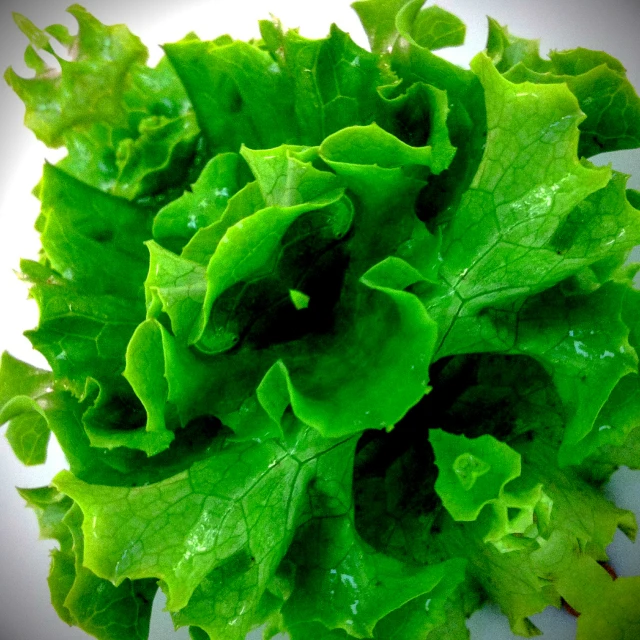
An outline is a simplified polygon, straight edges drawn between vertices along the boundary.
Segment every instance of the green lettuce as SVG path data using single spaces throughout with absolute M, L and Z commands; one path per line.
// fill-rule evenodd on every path
M 529 637 L 539 633 L 529 616 L 564 602 L 579 612 L 578 639 L 627 640 L 640 634 L 640 577 L 613 578 L 601 567 L 616 529 L 634 539 L 636 519 L 604 496 L 603 485 L 620 465 L 640 469 L 640 300 L 628 254 L 640 241 L 640 193 L 627 189 L 628 176 L 588 161 L 595 153 L 640 147 L 640 101 L 619 62 L 605 53 L 579 49 L 540 56 L 538 42 L 519 38 L 491 19 L 487 47 L 463 70 L 433 52 L 464 43 L 465 27 L 456 16 L 420 0 L 360 0 L 353 5 L 367 33 L 371 50 L 362 49 L 334 24 L 326 39 L 311 40 L 273 20 L 260 22 L 260 39 L 203 41 L 193 34 L 164 47 L 165 57 L 151 69 L 143 43 L 123 26 L 107 27 L 76 4 L 69 10 L 79 23 L 76 36 L 58 24 L 41 30 L 21 15 L 15 20 L 30 42 L 24 59 L 36 75 L 26 79 L 8 69 L 6 79 L 26 105 L 25 123 L 46 145 L 68 149 L 58 165 L 46 165 L 36 192 L 42 206 L 36 225 L 43 243 L 39 261 L 22 261 L 21 270 L 40 309 L 39 325 L 25 334 L 52 369 L 39 370 L 4 353 L 0 366 L 0 422 L 17 457 L 26 465 L 43 464 L 52 432 L 70 465 L 46 487 L 19 491 L 39 520 L 42 536 L 57 541 L 49 581 L 53 606 L 62 619 L 101 640 L 147 639 L 152 599 L 160 587 L 176 627 L 188 627 L 193 640 L 240 640 L 259 627 L 265 640 L 285 631 L 291 639 L 462 640 L 470 637 L 465 622 L 485 601 L 498 604 L 516 634 Z M 49 69 L 42 52 L 59 59 L 60 73 Z

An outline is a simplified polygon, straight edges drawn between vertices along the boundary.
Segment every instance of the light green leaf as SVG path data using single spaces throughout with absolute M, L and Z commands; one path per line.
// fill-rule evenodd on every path
M 204 147 L 191 106 L 185 92 L 168 60 L 165 56 L 154 69 L 138 63 L 133 65 L 124 81 L 118 79 L 118 86 L 112 90 L 114 94 L 121 94 L 120 107 L 121 113 L 116 122 L 97 121 L 88 126 L 78 127 L 66 132 L 64 142 L 69 154 L 56 165 L 82 181 L 107 192 L 130 199 L 152 196 L 163 197 L 184 182 L 196 177 Z
M 631 639 L 636 631 L 640 629 L 640 618 L 634 604 L 640 594 L 640 580 L 636 577 L 625 577 L 614 580 L 605 569 L 592 558 L 582 555 L 575 549 L 561 557 L 557 553 L 558 542 L 554 541 L 549 543 L 549 548 L 543 547 L 536 555 L 536 560 L 549 566 L 547 577 L 553 577 L 562 596 L 579 614 L 577 636 L 578 640 L 586 640 L 594 636 L 614 640 L 622 640 Z M 587 590 L 584 585 L 590 585 Z
M 139 135 L 136 139 L 128 138 L 121 140 L 116 149 L 116 163 L 119 170 L 116 184 L 112 190 L 115 195 L 131 199 L 143 195 L 160 191 L 175 177 L 176 168 L 185 165 L 194 155 L 200 131 L 192 112 L 172 119 L 161 116 L 151 116 L 140 121 L 137 131 Z
M 539 41 L 519 38 L 510 34 L 507 29 L 490 19 L 488 53 L 501 73 L 512 82 L 518 83 L 527 81 L 538 84 L 565 83 L 577 99 L 587 119 L 580 125 L 581 133 L 579 155 L 588 157 L 604 152 L 640 147 L 640 129 L 638 124 L 640 112 L 640 99 L 627 78 L 625 69 L 618 60 L 603 52 L 580 48 L 563 52 L 551 51 L 548 60 L 543 60 L 539 54 Z
M 34 489 L 19 489 L 20 494 L 36 513 L 40 525 L 41 537 L 58 540 L 60 548 L 53 551 L 49 581 L 52 603 L 61 617 L 70 625 L 76 625 L 99 640 L 119 640 L 125 633 L 128 638 L 143 640 L 148 637 L 152 601 L 157 587 L 152 581 L 126 582 L 117 587 L 97 577 L 83 566 L 83 549 L 84 543 L 81 530 L 82 513 L 69 497 L 60 494 L 53 486 Z
M 8 352 L 3 352 L 0 362 L 0 407 L 4 407 L 9 401 L 18 396 L 24 396 L 34 398 L 38 398 L 47 393 L 51 386 L 53 378 L 51 372 L 34 367 L 11 356 Z
M 335 134 L 326 139 L 321 146 L 321 155 L 337 171 L 347 164 L 356 165 L 376 165 L 382 168 L 391 169 L 399 167 L 416 165 L 429 167 L 436 175 L 448 167 L 455 152 L 446 136 L 434 146 L 413 147 L 404 143 L 393 135 L 388 133 L 373 123 L 366 127 L 351 127 Z M 436 90 L 425 89 L 432 94 L 434 104 L 442 114 L 446 114 L 446 103 L 439 100 L 445 96 Z M 446 133 L 446 128 L 441 122 L 441 127 Z
M 161 310 L 169 315 L 174 334 L 180 339 L 186 340 L 201 310 L 206 291 L 206 272 L 204 267 L 164 249 L 154 241 L 149 241 L 147 245 L 150 255 L 149 272 L 145 284 L 148 317 L 157 317 Z
M 164 481 L 144 487 L 126 488 L 87 485 L 64 471 L 55 478 L 56 486 L 78 503 L 84 514 L 85 566 L 100 576 L 119 584 L 126 578 L 136 579 L 153 577 L 161 579 L 168 596 L 168 609 L 177 611 L 185 606 L 206 576 L 232 558 L 249 557 L 265 569 L 257 589 L 264 591 L 266 580 L 286 551 L 296 526 L 306 509 L 305 488 L 313 476 L 318 459 L 340 442 L 325 440 L 304 429 L 290 445 L 276 441 L 232 445 L 195 464 L 188 470 Z M 164 505 L 159 511 L 159 501 Z
M 559 305 L 558 292 L 554 291 L 544 294 L 539 301 L 531 301 L 519 315 L 516 351 L 536 357 L 550 373 L 567 411 L 566 431 L 559 453 L 560 464 L 577 464 L 594 450 L 602 433 L 595 421 L 606 401 L 620 380 L 637 370 L 638 356 L 628 341 L 628 329 L 620 317 L 622 289 L 609 285 L 588 296 L 568 297 Z M 546 317 L 541 331 L 540 319 L 542 308 Z M 594 329 L 594 318 L 598 318 L 599 330 Z
M 406 638 L 417 638 L 409 630 L 413 622 L 389 614 L 402 611 L 404 606 L 419 598 L 422 610 L 439 607 L 464 575 L 464 562 L 457 561 L 429 566 L 411 567 L 372 549 L 361 540 L 349 518 L 336 516 L 311 523 L 294 543 L 293 554 L 298 570 L 296 576 L 296 588 L 282 611 L 287 623 L 294 625 L 303 621 L 320 620 L 328 629 L 343 629 L 351 636 L 369 638 L 394 638 L 397 624 L 407 633 Z
M 25 103 L 26 109 L 25 123 L 49 146 L 66 146 L 69 154 L 57 164 L 60 168 L 82 181 L 101 190 L 131 199 L 166 190 L 187 177 L 200 135 L 189 101 L 175 73 L 165 57 L 154 69 L 146 67 L 147 48 L 122 25 L 106 26 L 77 4 L 68 10 L 76 18 L 79 27 L 77 35 L 71 36 L 65 26 L 55 25 L 40 31 L 23 16 L 15 15 L 18 25 L 32 42 L 25 55 L 26 62 L 36 73 L 35 78 L 21 78 L 10 68 L 4 77 Z M 51 69 L 36 50 L 41 50 L 56 58 L 61 70 Z M 69 59 L 58 54 L 51 41 L 52 37 L 69 52 Z
M 456 521 L 473 521 L 477 518 L 484 506 L 500 501 L 504 493 L 505 485 L 521 475 L 520 456 L 508 446 L 488 434 L 475 439 L 469 439 L 464 436 L 455 436 L 440 430 L 430 430 L 429 439 L 435 451 L 435 461 L 439 471 L 435 489 L 447 510 Z
M 463 45 L 467 29 L 463 22 L 456 16 L 436 5 L 423 8 L 416 14 L 414 9 L 419 4 L 407 2 L 402 10 L 398 13 L 396 22 L 400 35 L 412 44 L 432 50 Z
M 342 198 L 344 191 L 338 178 L 332 173 L 317 170 L 311 164 L 297 159 L 295 150 L 282 147 L 274 150 L 254 151 L 243 148 L 242 153 L 254 174 L 267 207 L 243 219 L 227 229 L 210 259 L 207 268 L 207 287 L 202 310 L 197 324 L 190 333 L 189 342 L 196 343 L 203 337 L 213 305 L 220 295 L 237 283 L 255 279 L 266 275 L 271 271 L 281 249 L 282 238 L 292 224 L 303 214 L 332 205 Z M 199 347 L 206 352 L 215 352 L 221 349 L 205 338 Z
M 442 573 L 442 578 L 428 594 L 426 599 L 422 596 L 391 612 L 376 625 L 374 632 L 374 638 L 381 640 L 385 639 L 398 640 L 405 638 L 412 640 L 421 640 L 426 637 L 430 640 L 441 638 L 448 640 L 468 640 L 469 634 L 465 624 L 467 616 L 461 598 L 460 589 L 466 580 L 465 570 L 466 564 L 464 560 L 456 558 L 428 567 L 433 574 Z
M 76 395 L 82 395 L 88 377 L 120 386 L 118 379 L 124 368 L 124 350 L 136 326 L 144 315 L 144 306 L 142 301 L 127 300 L 113 295 L 82 293 L 76 292 L 71 283 L 61 280 L 53 284 L 47 280 L 37 280 L 29 292 L 36 300 L 40 310 L 40 320 L 37 329 L 25 332 L 33 346 L 45 355 L 57 378 L 66 380 Z M 51 279 L 57 277 L 52 271 Z
M 292 85 L 291 90 L 297 122 L 300 131 L 298 141 L 303 144 L 316 145 L 329 135 L 343 128 L 357 124 L 368 124 L 376 120 L 381 104 L 377 88 L 391 80 L 392 76 L 378 65 L 376 56 L 356 45 L 351 38 L 334 24 L 331 28 L 329 38 L 313 40 L 302 37 L 297 30 L 290 30 L 284 34 L 279 23 L 262 21 L 260 25 L 263 37 L 270 51 L 284 71 L 290 76 Z
M 127 446 L 134 448 L 142 448 L 149 455 L 153 455 L 168 447 L 174 436 L 166 427 L 165 418 L 165 405 L 167 400 L 168 388 L 165 376 L 163 337 L 163 328 L 155 320 L 147 320 L 136 329 L 127 348 L 127 364 L 123 374 L 144 406 L 147 414 L 145 432 L 127 432 Z
M 291 358 L 290 394 L 293 411 L 304 422 L 314 426 L 327 436 L 335 437 L 359 432 L 367 428 L 390 429 L 416 403 L 428 392 L 428 370 L 436 334 L 436 327 L 413 294 L 379 285 L 369 273 L 361 281 L 372 291 L 360 294 L 353 326 L 337 340 L 323 349 L 312 349 L 304 359 Z M 383 373 L 377 370 L 376 363 L 382 361 L 389 363 Z M 381 326 L 387 327 L 384 337 L 380 334 Z
M 296 309 L 300 310 L 308 308 L 310 299 L 310 297 L 302 292 L 294 289 L 290 289 L 290 294 L 292 302 L 296 308 Z
M 17 458 L 25 465 L 36 465 L 45 463 L 50 433 L 49 425 L 45 412 L 47 405 L 47 397 L 53 384 L 53 376 L 50 372 L 39 369 L 14 358 L 5 351 L 0 359 L 0 426 L 8 422 L 6 436 Z
M 242 144 L 252 148 L 271 148 L 287 142 L 294 142 L 297 134 L 297 128 L 289 82 L 278 65 L 267 53 L 252 45 L 241 41 L 218 43 L 191 40 L 165 45 L 164 49 L 186 90 L 193 105 L 198 122 L 212 149 L 216 152 L 231 151 L 238 152 Z M 207 91 L 200 90 L 207 85 Z
M 320 149 L 321 156 L 334 171 L 345 180 L 349 189 L 357 196 L 360 207 L 359 216 L 361 223 L 356 225 L 349 246 L 352 257 L 350 268 L 353 273 L 359 276 L 377 263 L 392 254 L 420 228 L 424 228 L 416 216 L 415 202 L 430 169 L 435 172 L 444 169 L 452 159 L 454 151 L 446 137 L 435 136 L 439 143 L 433 146 L 412 147 L 375 125 L 365 127 L 351 127 L 327 138 Z M 388 229 L 385 235 L 377 233 L 378 228 Z M 432 93 L 437 102 L 438 93 Z
M 104 26 L 79 5 L 72 5 L 68 11 L 78 21 L 79 32 L 72 40 L 60 43 L 75 48 L 75 59 L 69 61 L 56 55 L 63 71 L 58 77 L 44 74 L 28 79 L 19 77 L 11 68 L 6 72 L 5 78 L 27 107 L 25 122 L 44 143 L 50 146 L 61 146 L 64 142 L 64 134 L 69 129 L 89 125 L 94 122 L 116 123 L 122 116 L 120 101 L 123 87 L 121 79 L 127 75 L 131 66 L 146 61 L 147 50 L 138 38 L 132 35 L 124 25 Z M 54 50 L 49 43 L 49 37 L 45 32 L 38 30 L 22 16 L 18 16 L 18 21 L 35 46 L 53 54 Z
M 321 207 L 337 200 L 343 194 L 343 184 L 333 173 L 316 169 L 311 163 L 317 156 L 316 149 L 286 145 L 276 149 L 254 150 L 245 146 L 241 150 L 241 154 L 248 164 L 258 184 L 266 206 L 292 207 L 308 203 Z
M 425 0 L 358 0 L 351 5 L 358 15 L 367 35 L 373 53 L 381 54 L 390 50 L 395 43 L 400 33 L 398 19 L 400 13 L 405 13 L 404 24 L 410 24 L 425 3 Z
M 178 199 L 172 202 L 158 212 L 153 222 L 153 235 L 156 240 L 166 245 L 167 242 L 179 242 L 181 247 L 201 229 L 219 221 L 227 206 L 229 199 L 242 188 L 249 178 L 241 158 L 236 154 L 224 153 L 217 155 L 206 165 L 195 184 Z
M 42 242 L 53 269 L 84 293 L 115 295 L 131 299 L 138 298 L 142 293 L 141 285 L 148 265 L 143 244 L 151 235 L 151 222 L 148 212 L 123 200 L 103 193 L 80 182 L 51 165 L 46 164 L 41 191 L 43 225 Z
M 473 69 L 479 75 L 485 90 L 489 131 L 486 150 L 477 174 L 454 216 L 444 240 L 442 277 L 451 285 L 460 301 L 458 315 L 467 315 L 469 308 L 478 308 L 497 298 L 504 300 L 522 296 L 540 287 L 546 272 L 554 279 L 553 268 L 562 260 L 549 249 L 548 243 L 574 207 L 591 194 L 607 185 L 611 176 L 610 169 L 586 168 L 577 159 L 578 125 L 582 118 L 576 100 L 564 86 L 514 85 L 503 79 L 483 54 L 473 61 Z
M 543 72 L 550 68 L 550 62 L 542 59 L 539 52 L 539 40 L 532 40 L 518 37 L 511 34 L 506 26 L 501 26 L 494 18 L 489 18 L 489 31 L 486 51 L 498 70 L 503 74 L 511 68 L 520 63 L 532 70 Z
M 182 257 L 206 266 L 228 228 L 239 222 L 243 219 L 264 208 L 265 204 L 258 183 L 254 181 L 247 184 L 229 199 L 226 207 L 218 219 L 206 227 L 199 229 L 182 250 Z

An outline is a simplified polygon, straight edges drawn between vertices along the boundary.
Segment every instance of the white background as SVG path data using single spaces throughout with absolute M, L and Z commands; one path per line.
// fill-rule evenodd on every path
M 624 63 L 635 86 L 640 87 L 640 6 L 636 0 L 442 0 L 437 4 L 459 15 L 468 25 L 467 46 L 443 54 L 463 66 L 486 44 L 486 14 L 509 26 L 514 34 L 541 39 L 542 51 L 580 46 L 608 51 Z M 226 33 L 242 39 L 258 36 L 257 20 L 272 13 L 282 19 L 285 27 L 299 27 L 306 37 L 323 37 L 334 21 L 364 47 L 367 40 L 347 0 L 294 1 L 280 0 L 160 0 L 112 1 L 86 0 L 85 7 L 107 24 L 125 22 L 149 46 L 153 63 L 161 56 L 158 44 L 174 41 L 194 30 L 205 40 Z M 3 437 L 0 443 L 0 636 L 14 640 L 69 640 L 87 638 L 85 634 L 62 623 L 50 607 L 47 583 L 49 542 L 39 542 L 35 517 L 25 507 L 13 488 L 45 485 L 65 463 L 56 447 L 52 445 L 48 464 L 27 470 L 16 461 Z M 27 300 L 27 289 L 14 275 L 20 257 L 36 258 L 39 240 L 32 228 L 39 204 L 29 193 L 38 180 L 44 158 L 56 160 L 60 153 L 45 149 L 22 124 L 23 104 L 0 82 L 0 348 L 40 366 L 46 366 L 42 357 L 33 351 L 21 332 L 38 324 L 35 302 Z M 41 27 L 61 21 L 73 28 L 73 20 L 64 13 L 67 0 L 16 0 L 0 5 L 0 69 L 12 65 L 20 73 L 27 73 L 21 59 L 26 42 L 11 21 L 11 10 L 22 12 Z M 491 608 L 475 613 L 470 622 L 473 640 L 506 640 L 513 637 L 505 620 Z M 620 505 L 640 513 L 640 472 L 619 471 L 608 489 Z M 613 564 L 621 575 L 640 575 L 640 545 L 632 545 L 619 533 L 610 551 Z M 575 638 L 575 623 L 567 614 L 553 610 L 533 617 L 549 640 L 569 640 Z M 618 169 L 635 175 L 629 185 L 640 189 L 640 155 L 636 151 L 601 156 L 597 162 L 611 162 Z M 167 616 L 157 607 L 152 623 L 151 640 L 187 638 L 186 629 L 174 634 Z

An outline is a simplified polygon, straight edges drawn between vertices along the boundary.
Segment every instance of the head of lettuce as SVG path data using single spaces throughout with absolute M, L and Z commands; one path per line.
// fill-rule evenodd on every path
M 52 603 L 61 618 L 101 640 L 146 640 L 154 592 L 163 589 L 175 626 L 188 626 L 193 640 L 241 640 L 258 626 L 266 639 L 285 631 L 292 640 L 465 640 L 465 619 L 486 600 L 498 604 L 516 634 L 532 637 L 538 631 L 528 617 L 563 600 L 579 613 L 578 639 L 616 640 L 634 637 L 640 628 L 640 577 L 613 579 L 601 565 L 616 528 L 633 538 L 635 518 L 606 499 L 601 487 L 618 465 L 640 468 L 640 295 L 631 284 L 638 267 L 626 259 L 640 239 L 640 193 L 626 189 L 627 176 L 589 163 L 591 155 L 640 146 L 640 102 L 618 60 L 583 48 L 540 57 L 538 47 L 491 20 L 487 48 L 463 70 L 432 52 L 462 43 L 466 29 L 457 17 L 419 0 L 364 0 L 353 3 L 370 40 L 370 51 L 358 46 L 335 25 L 326 39 L 310 40 L 276 22 L 260 22 L 261 39 L 201 41 L 195 34 L 164 47 L 165 56 L 155 68 L 146 66 L 146 47 L 123 26 L 105 26 L 76 4 L 69 10 L 79 23 L 76 36 L 59 24 L 41 30 L 20 15 L 15 20 L 30 42 L 24 58 L 35 75 L 26 79 L 8 69 L 6 79 L 26 105 L 26 123 L 43 143 L 69 151 L 57 165 L 46 165 L 39 185 L 41 258 L 20 265 L 40 308 L 39 326 L 26 334 L 51 365 L 43 371 L 3 354 L 0 370 L 0 422 L 17 457 L 28 466 L 43 463 L 51 432 L 63 448 L 70 467 L 45 488 L 19 490 L 40 521 L 43 536 L 57 540 L 49 581 Z M 58 57 L 60 72 L 49 69 L 42 52 Z

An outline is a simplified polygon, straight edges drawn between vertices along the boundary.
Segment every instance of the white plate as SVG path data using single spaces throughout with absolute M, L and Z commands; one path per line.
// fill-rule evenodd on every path
M 440 0 L 439 5 L 459 15 L 468 25 L 467 46 L 444 53 L 451 60 L 464 65 L 486 44 L 486 14 L 508 25 L 516 35 L 541 39 L 542 51 L 583 47 L 606 50 L 624 63 L 635 86 L 640 88 L 640 10 L 634 0 L 472 0 Z M 358 43 L 366 47 L 366 38 L 347 0 L 298 1 L 276 0 L 159 0 L 113 1 L 87 0 L 85 7 L 106 23 L 125 23 L 149 45 L 154 63 L 160 56 L 159 43 L 175 41 L 194 29 L 205 40 L 225 33 L 244 39 L 258 35 L 257 20 L 272 13 L 281 18 L 286 28 L 300 26 L 303 36 L 324 37 L 332 21 L 351 34 Z M 4 637 L 14 640 L 68 640 L 88 638 L 81 630 L 70 629 L 58 619 L 50 605 L 46 580 L 50 543 L 39 541 L 34 514 L 26 509 L 13 487 L 45 485 L 65 463 L 55 446 L 46 465 L 26 470 L 17 462 L 3 438 L 0 443 L 0 626 Z M 0 316 L 0 348 L 42 367 L 44 360 L 20 333 L 38 323 L 35 303 L 26 300 L 26 288 L 13 275 L 20 257 L 36 257 L 38 238 L 32 229 L 39 203 L 29 194 L 40 175 L 43 159 L 56 160 L 60 155 L 44 148 L 22 125 L 23 105 L 4 84 L 0 83 Z M 10 9 L 21 11 L 42 27 L 57 22 L 74 23 L 64 12 L 69 0 L 15 0 L 0 6 L 0 67 L 14 66 L 19 73 L 26 71 L 21 60 L 26 41 L 11 22 Z M 505 619 L 494 608 L 486 608 L 471 617 L 472 640 L 505 640 L 513 638 Z M 640 513 L 640 472 L 620 470 L 608 489 L 619 505 Z M 575 621 L 563 612 L 552 610 L 533 617 L 549 640 L 569 640 L 575 638 Z M 622 576 L 640 574 L 640 548 L 618 534 L 611 550 L 612 562 Z M 640 154 L 636 151 L 608 155 L 598 161 L 613 162 L 616 169 L 635 174 L 630 185 L 640 189 Z M 152 623 L 151 640 L 187 638 L 186 629 L 174 634 L 167 616 L 157 606 Z

